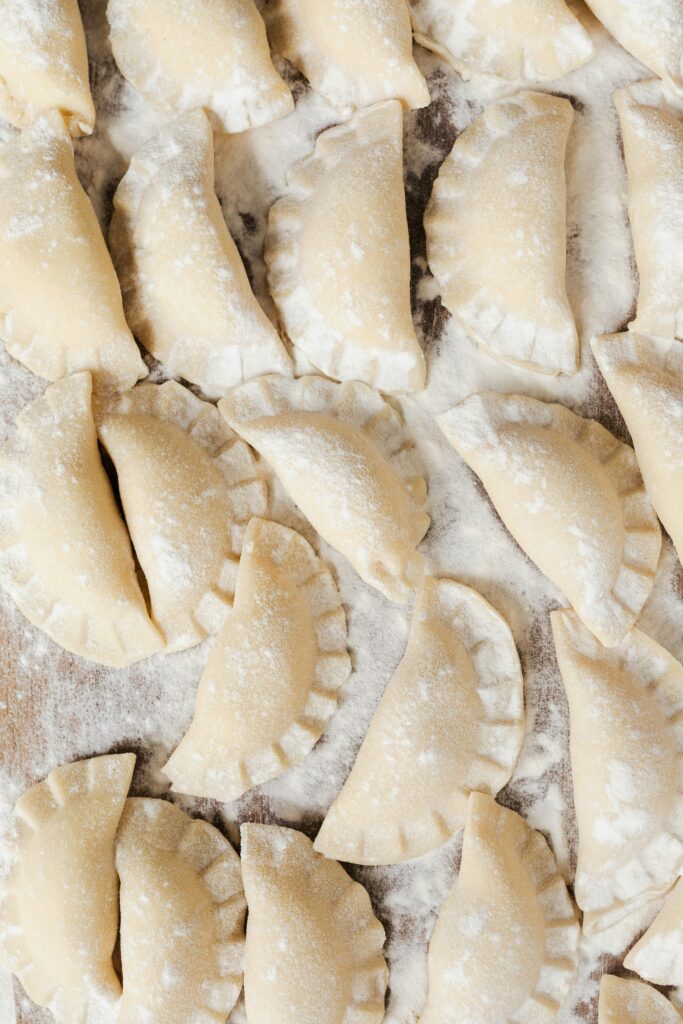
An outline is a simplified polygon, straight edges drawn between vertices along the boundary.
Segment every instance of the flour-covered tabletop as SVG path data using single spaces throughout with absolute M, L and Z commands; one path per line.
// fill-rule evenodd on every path
M 581 367 L 574 376 L 547 376 L 499 362 L 475 345 L 446 313 L 427 265 L 423 217 L 438 170 L 457 137 L 503 89 L 480 81 L 467 82 L 438 57 L 417 45 L 414 54 L 432 93 L 429 107 L 405 113 L 405 181 L 411 248 L 413 317 L 427 360 L 427 389 L 399 402 L 427 477 L 431 528 L 420 546 L 431 574 L 450 577 L 477 589 L 510 624 L 523 664 L 527 729 L 518 766 L 498 802 L 519 812 L 548 838 L 561 872 L 571 887 L 575 865 L 576 831 L 569 760 L 567 699 L 555 658 L 549 612 L 564 604 L 560 593 L 527 558 L 504 527 L 479 482 L 447 442 L 434 418 L 474 392 L 489 389 L 559 402 L 581 415 L 593 417 L 626 442 L 626 428 L 598 371 L 588 344 L 593 336 L 620 330 L 633 318 L 637 281 L 626 207 L 626 178 L 613 91 L 652 74 L 624 51 L 583 6 L 576 7 L 596 46 L 596 57 L 547 89 L 570 100 L 574 113 L 567 155 L 568 291 L 581 342 Z M 218 826 L 236 844 L 242 821 L 282 823 L 314 836 L 348 774 L 376 706 L 402 655 L 408 634 L 412 609 L 395 605 L 360 580 L 348 562 L 322 541 L 300 515 L 282 505 L 287 523 L 300 529 L 335 572 L 347 616 L 353 673 L 343 688 L 340 706 L 314 750 L 295 768 L 228 805 L 169 794 L 169 782 L 160 770 L 186 731 L 193 713 L 197 685 L 208 653 L 207 644 L 117 670 L 102 668 L 65 652 L 28 623 L 7 596 L 0 597 L 2 660 L 0 678 L 0 810 L 6 820 L 17 796 L 59 764 L 103 753 L 133 751 L 138 755 L 132 795 L 164 796 Z M 340 118 L 290 65 L 279 65 L 297 100 L 295 111 L 265 127 L 215 139 L 216 186 L 224 214 L 264 309 L 273 322 L 276 314 L 266 287 L 263 248 L 268 209 L 283 191 L 289 166 L 311 152 L 318 134 Z M 367 887 L 375 911 L 386 929 L 390 978 L 386 1024 L 414 1024 L 425 1005 L 427 948 L 438 912 L 458 871 L 462 834 L 440 849 L 412 862 L 389 867 L 348 867 L 349 873 Z M 112 59 L 104 0 L 81 0 L 98 122 L 93 135 L 76 141 L 77 170 L 106 232 L 111 217 L 113 194 L 133 155 L 164 123 L 160 115 L 122 78 Z M 656 583 L 638 624 L 678 659 L 683 658 L 683 575 L 669 539 L 665 538 Z M 557 1024 L 596 1024 L 599 978 L 604 971 L 620 973 L 624 950 L 632 935 L 616 935 L 605 947 L 581 936 L 579 972 Z M 2 437 L 10 434 L 16 414 L 46 386 L 0 348 Z M 16 985 L 16 1024 L 37 1024 L 51 1018 L 33 1006 Z M 0 1021 L 14 1022 L 9 979 L 0 986 Z M 155 382 L 166 378 L 164 367 L 147 357 Z M 241 1002 L 229 1019 L 245 1021 Z

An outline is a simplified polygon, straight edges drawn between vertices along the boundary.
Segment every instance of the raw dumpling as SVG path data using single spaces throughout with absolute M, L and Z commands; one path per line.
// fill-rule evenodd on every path
M 566 292 L 566 224 L 565 149 L 573 117 L 572 105 L 565 99 L 539 93 L 525 92 L 489 105 L 481 116 L 457 139 L 438 176 L 425 217 L 428 261 L 440 287 L 444 304 L 473 339 L 503 359 L 541 372 L 574 374 L 579 364 L 576 327 Z
M 671 893 L 667 897 L 662 909 L 643 936 L 629 952 L 624 961 L 624 966 L 649 981 L 662 986 L 683 986 L 683 880 L 679 879 Z
M 116 1019 L 121 1024 L 195 1024 L 224 1021 L 241 992 L 246 904 L 242 887 L 239 858 L 223 835 L 207 822 L 192 819 L 180 809 L 160 799 L 127 799 L 116 842 L 116 866 L 120 877 L 121 929 L 121 949 L 123 992 Z
M 169 116 L 202 107 L 210 113 L 217 129 L 229 133 L 240 132 L 273 121 L 294 109 L 291 92 L 272 66 L 264 24 L 253 0 L 109 0 L 107 10 L 113 54 L 120 71 L 146 99 Z
M 111 1019 L 121 988 L 112 961 L 118 927 L 118 883 L 114 859 L 114 839 L 135 764 L 133 753 L 99 757 L 59 767 L 21 796 L 15 807 L 16 842 L 13 861 L 0 904 L 0 958 L 5 967 L 17 975 L 29 997 L 40 1006 L 47 1006 L 62 1024 Z
M 678 89 L 683 89 L 683 0 L 648 0 L 647 4 L 632 0 L 586 0 L 587 4 L 620 44 L 660 77 Z
M 56 108 L 64 117 L 72 135 L 91 134 L 95 121 L 95 110 L 89 86 L 86 43 L 77 0 L 50 0 L 43 2 L 0 0 L 0 115 L 17 127 L 25 127 L 39 115 Z
M 292 380 L 271 375 L 240 386 L 218 404 L 226 421 L 269 462 L 287 492 L 322 537 L 349 560 L 360 576 L 392 600 L 404 603 L 419 585 L 423 574 L 423 557 L 415 549 L 430 524 L 423 510 L 427 488 L 417 466 L 413 445 L 405 440 L 401 415 L 372 389 L 360 383 L 335 384 L 317 376 Z
M 205 112 L 196 109 L 164 127 L 158 136 L 145 144 L 132 161 L 114 196 L 114 211 L 110 232 L 110 244 L 121 283 L 128 322 L 141 342 L 174 373 L 201 387 L 208 397 L 219 397 L 242 380 L 268 372 L 290 373 L 292 366 L 275 330 L 253 294 L 237 248 L 228 231 L 214 187 L 213 137 Z
M 304 538 L 295 531 L 275 523 L 252 519 L 245 533 L 232 612 L 215 641 L 199 686 L 195 715 L 189 730 L 163 770 L 178 791 L 228 802 L 301 761 L 318 740 L 337 705 L 337 692 L 352 670 L 347 650 L 345 614 L 331 573 Z
M 91 370 L 97 385 L 118 390 L 126 389 L 148 373 L 124 318 L 120 287 L 94 211 L 76 175 L 72 143 L 60 113 L 53 111 L 42 116 L 0 150 L 0 332 L 9 353 L 41 377 L 54 380 L 79 370 Z
M 483 74 L 516 81 L 537 81 L 559 78 L 586 63 L 593 56 L 593 46 L 589 35 L 562 0 L 467 0 L 410 0 L 416 41 L 446 59 L 467 79 L 476 74 Z
M 483 392 L 470 397 L 436 419 L 444 433 L 461 457 L 478 474 L 498 514 L 524 551 L 565 595 L 586 625 L 607 647 L 618 643 L 637 618 L 651 590 L 661 548 L 661 532 L 643 485 L 633 450 L 593 420 L 581 418 L 564 407 L 520 396 Z
M 584 912 L 584 932 L 595 933 L 606 930 L 671 887 L 683 864 L 683 666 L 641 631 L 633 629 L 616 648 L 606 649 L 585 629 L 571 611 L 561 610 L 551 614 L 557 659 L 567 693 L 570 712 L 570 747 L 579 843 L 575 888 L 576 900 Z
M 601 980 L 598 1014 L 598 1024 L 681 1024 L 682 1018 L 665 996 L 649 986 L 637 980 L 604 975 Z
M 149 591 L 153 619 L 164 635 L 169 650 L 179 650 L 194 645 L 219 628 L 232 599 L 243 532 L 251 516 L 267 511 L 267 485 L 259 475 L 250 449 L 229 430 L 213 406 L 202 401 L 171 380 L 160 386 L 148 384 L 100 405 L 97 417 L 98 434 L 114 465 L 126 521 Z
M 313 154 L 290 170 L 288 192 L 271 207 L 265 255 L 269 268 L 269 285 L 284 327 L 291 341 L 326 375 L 343 380 L 361 380 L 389 392 L 414 391 L 425 387 L 425 360 L 413 326 L 410 299 L 410 253 L 403 178 L 403 116 L 399 102 L 391 101 L 357 113 L 349 122 L 320 134 Z
M 418 597 L 406 652 L 382 699 L 345 786 L 329 810 L 314 846 L 326 856 L 349 862 L 370 864 L 393 863 L 417 857 L 439 846 L 464 825 L 469 793 L 474 790 L 495 794 L 511 779 L 523 737 L 523 683 L 518 655 L 508 625 L 476 591 L 451 580 L 426 578 Z
M 324 96 L 343 114 L 385 99 L 397 99 L 407 108 L 420 108 L 429 104 L 430 98 L 426 82 L 413 58 L 411 25 L 407 0 L 314 0 L 274 0 L 267 15 L 269 34 L 274 51 L 289 60 L 304 73 L 313 88 Z
M 241 829 L 243 882 L 249 911 L 247 929 L 244 977 L 246 1012 L 249 1024 L 365 1024 L 379 1024 L 384 1018 L 384 999 L 388 974 L 382 951 L 385 931 L 375 917 L 365 888 L 351 880 L 340 865 L 315 853 L 309 839 L 298 831 L 266 825 L 244 824 Z
M 429 947 L 429 998 L 419 1024 L 502 1024 L 503 1020 L 538 1024 L 555 1018 L 576 970 L 579 927 L 564 881 L 560 877 L 552 853 L 542 835 L 531 828 L 519 815 L 498 805 L 491 796 L 477 793 L 470 795 L 459 878 L 441 910 Z
M 683 346 L 675 340 L 652 339 L 631 332 L 596 338 L 591 343 L 594 355 L 629 429 L 645 484 L 658 515 L 683 561 Z
M 615 102 L 620 118 L 628 180 L 628 209 L 640 281 L 636 318 L 629 327 L 646 335 L 683 338 L 683 109 L 667 101 L 662 83 L 657 80 L 636 83 L 615 93 Z M 680 6 L 683 27 L 683 0 Z
M 100 460 L 91 407 L 91 377 L 82 372 L 52 385 L 17 417 L 17 434 L 0 459 L 0 581 L 25 616 L 65 649 L 107 665 L 124 666 L 161 650 L 162 639 L 150 620 L 136 574 L 129 538 L 117 508 L 111 486 Z

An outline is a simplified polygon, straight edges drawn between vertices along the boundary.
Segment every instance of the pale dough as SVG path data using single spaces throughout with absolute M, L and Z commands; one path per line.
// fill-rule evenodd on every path
M 39 1005 L 48 1007 L 61 1024 L 111 1019 L 122 989 L 112 962 L 118 927 L 118 880 L 115 867 L 114 839 L 136 761 L 133 753 L 99 757 L 62 766 L 22 795 L 15 806 L 16 841 L 13 852 L 13 864 L 0 901 L 0 961 L 16 974 L 30 998 Z
M 39 376 L 53 380 L 80 370 L 90 370 L 98 387 L 117 390 L 129 388 L 148 372 L 125 320 L 119 284 L 95 213 L 76 175 L 72 142 L 60 113 L 53 111 L 42 115 L 0 150 L 0 334 L 9 353 Z
M 264 24 L 253 0 L 109 0 L 107 10 L 113 54 L 121 73 L 153 104 L 169 117 L 201 106 L 209 112 L 216 128 L 227 133 L 241 132 L 270 122 L 292 111 L 294 106 L 291 93 L 272 65 Z
M 596 338 L 591 343 L 594 355 L 629 429 L 645 484 L 660 519 L 672 540 L 681 559 L 683 555 L 683 345 L 675 339 L 656 339 L 631 332 Z
M 270 39 L 275 51 L 295 64 L 308 79 L 313 89 L 319 92 L 346 117 L 353 110 L 386 99 L 397 99 L 407 108 L 425 107 L 431 101 L 427 85 L 413 57 L 411 25 L 407 0 L 274 0 L 266 14 Z
M 478 475 L 501 518 L 524 551 L 563 592 L 588 627 L 608 646 L 618 643 L 637 618 L 653 586 L 661 545 L 661 531 L 644 487 L 633 450 L 593 420 L 581 418 L 564 407 L 523 396 L 484 392 L 472 395 L 436 420 L 456 451 Z
M 294 165 L 288 174 L 289 190 L 271 207 L 265 248 L 269 285 L 284 328 L 292 342 L 326 375 L 342 380 L 360 380 L 389 392 L 419 391 L 425 385 L 425 360 L 413 326 L 410 298 L 410 251 L 403 179 L 403 115 L 399 102 L 390 101 L 357 113 L 348 123 L 327 130 L 318 137 L 313 155 Z
M 146 348 L 172 372 L 199 386 L 207 397 L 217 398 L 245 379 L 271 372 L 290 373 L 292 364 L 276 332 L 252 292 L 242 260 L 227 227 L 214 188 L 214 154 L 211 128 L 204 111 L 194 110 L 171 122 L 137 152 L 116 191 L 109 240 L 121 284 L 127 319 L 133 331 Z
M 576 900 L 584 912 L 583 929 L 588 934 L 602 932 L 669 890 L 683 867 L 683 796 L 679 789 L 683 772 L 683 668 L 669 653 L 640 631 L 633 628 L 616 648 L 606 649 L 588 632 L 570 610 L 552 612 L 551 617 L 557 658 L 567 694 L 570 714 L 570 752 L 579 838 L 575 888 Z
M 439 286 L 443 303 L 474 340 L 502 359 L 545 373 L 574 373 L 578 367 L 578 342 L 574 318 L 566 294 L 566 213 L 565 150 L 573 118 L 572 105 L 565 99 L 540 93 L 526 92 L 488 105 L 482 115 L 459 136 L 439 172 L 425 216 L 428 262 Z
M 303 759 L 314 746 L 337 707 L 338 690 L 352 671 L 346 645 L 346 618 L 333 576 L 305 539 L 286 526 L 254 518 L 245 533 L 237 577 L 233 610 L 215 641 L 199 685 L 195 715 L 187 733 L 163 770 L 177 791 L 227 802 L 280 774 Z
M 419 591 L 406 653 L 387 687 L 358 754 L 353 770 L 328 812 L 314 846 L 328 857 L 355 863 L 394 863 L 415 858 L 437 847 L 465 825 L 469 793 L 474 790 L 496 794 L 512 776 L 524 733 L 522 673 L 514 641 L 507 623 L 476 591 L 454 581 L 427 577 Z
M 88 80 L 88 58 L 82 21 L 77 0 L 0 0 L 0 115 L 17 127 L 26 127 L 40 114 L 55 108 L 62 114 L 72 135 L 91 134 L 95 123 L 95 110 Z
M 551 1021 L 559 1010 L 576 971 L 579 928 L 570 898 L 547 841 L 517 814 L 497 804 L 491 796 L 475 793 L 470 796 L 459 877 L 441 910 L 429 947 L 429 997 L 419 1024 L 501 1024 L 508 1021 L 517 1024 L 540 1024 Z
M 588 34 L 563 0 L 475 0 L 410 0 L 416 41 L 437 53 L 452 64 L 467 80 L 474 75 L 488 75 L 508 80 L 530 82 L 559 78 L 586 63 L 593 56 L 593 45 Z
M 261 378 L 238 387 L 219 403 L 219 409 L 231 427 L 259 452 L 272 467 L 287 492 L 322 537 L 348 559 L 361 577 L 392 600 L 403 603 L 420 584 L 424 570 L 423 557 L 415 548 L 429 527 L 429 517 L 423 512 L 427 487 L 420 473 L 413 445 L 405 439 L 401 415 L 371 387 L 355 382 L 336 384 L 319 377 L 305 377 L 295 380 L 272 376 Z
M 123 992 L 116 1014 L 117 1024 L 210 1024 L 224 1022 L 241 992 L 246 902 L 243 892 L 239 857 L 218 830 L 203 820 L 192 820 L 183 810 L 161 799 L 134 798 L 126 801 L 116 841 L 116 865 L 120 880 L 121 951 Z
M 629 325 L 631 329 L 647 335 L 683 339 L 683 106 L 670 103 L 661 81 L 644 81 L 615 92 L 614 98 L 620 119 L 628 181 L 628 209 L 639 276 L 639 288 L 636 319 Z M 683 3 L 681 3 L 681 22 L 683 26 Z
M 246 1012 L 250 1024 L 382 1024 L 388 972 L 382 953 L 384 930 L 374 915 L 366 890 L 351 880 L 340 865 L 317 854 L 308 838 L 298 831 L 269 825 L 245 824 L 241 828 L 243 878 L 248 907 L 244 977 Z
M 25 616 L 65 649 L 103 664 L 122 667 L 162 650 L 163 639 L 151 622 L 137 578 L 129 537 L 116 505 L 110 482 L 101 464 L 91 406 L 91 379 L 89 373 L 80 373 L 49 386 L 43 395 L 27 406 L 17 418 L 17 432 L 0 457 L 0 581 Z
M 182 386 L 170 380 L 162 385 L 142 384 L 129 393 L 99 403 L 96 418 L 99 437 L 116 470 L 125 519 L 149 590 L 152 616 L 164 636 L 169 651 L 193 646 L 220 627 L 232 600 L 243 533 L 250 518 L 267 512 L 267 485 L 258 472 L 251 450 L 228 428 L 213 405 L 202 401 Z

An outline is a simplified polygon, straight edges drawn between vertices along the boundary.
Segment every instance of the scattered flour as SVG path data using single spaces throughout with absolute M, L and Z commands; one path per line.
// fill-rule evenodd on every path
M 562 402 L 580 414 L 594 416 L 624 439 L 625 428 L 586 347 L 591 334 L 620 329 L 633 314 L 636 282 L 625 204 L 626 185 L 611 94 L 615 88 L 649 75 L 587 16 L 597 53 L 587 65 L 546 89 L 571 98 L 576 113 L 568 156 L 569 296 L 577 316 L 582 345 L 582 368 L 575 377 L 555 379 L 496 362 L 466 337 L 439 304 L 435 283 L 427 270 L 422 218 L 438 168 L 457 136 L 502 89 L 489 83 L 465 81 L 435 56 L 418 47 L 416 56 L 434 97 L 430 108 L 405 115 L 406 182 L 413 261 L 413 296 L 416 326 L 427 353 L 429 379 L 425 393 L 401 403 L 428 477 L 433 525 L 421 547 L 432 571 L 476 587 L 512 625 L 525 673 L 528 733 L 515 776 L 499 798 L 547 834 L 566 879 L 574 877 L 576 834 L 569 767 L 566 700 L 555 661 L 548 612 L 563 599 L 509 537 L 474 477 L 450 447 L 432 418 L 483 387 Z M 196 686 L 206 659 L 207 645 L 115 672 L 89 665 L 56 648 L 1 596 L 2 672 L 0 676 L 0 748 L 3 752 L 0 810 L 6 812 L 19 792 L 59 763 L 107 751 L 134 750 L 138 755 L 134 794 L 167 795 L 168 783 L 159 770 L 191 721 Z M 177 803 L 221 826 L 234 843 L 241 820 L 282 822 L 314 835 L 325 812 L 342 785 L 385 686 L 403 654 L 411 614 L 360 582 L 351 567 L 308 531 L 304 531 L 335 570 L 348 615 L 354 673 L 343 690 L 341 706 L 319 744 L 300 766 L 228 806 L 177 796 Z M 317 133 L 339 120 L 333 109 L 287 68 L 297 102 L 296 112 L 270 126 L 216 141 L 217 188 L 227 220 L 264 309 L 273 317 L 261 255 L 268 208 L 285 186 L 287 167 L 311 151 Z M 391 979 L 387 1024 L 415 1024 L 426 997 L 426 947 L 440 907 L 456 877 L 462 840 L 458 835 L 438 851 L 407 865 L 349 869 L 367 888 L 387 932 Z M 98 116 L 96 133 L 77 142 L 77 170 L 104 226 L 110 218 L 112 194 L 133 152 L 162 126 L 158 114 L 118 75 L 111 61 L 103 0 L 82 0 Z M 683 655 L 683 575 L 667 540 L 654 590 L 642 618 L 642 626 L 679 658 Z M 611 953 L 582 941 L 579 974 L 557 1024 L 596 1024 L 599 974 L 620 969 L 624 948 L 617 937 Z M 45 386 L 0 350 L 0 432 L 7 437 L 17 412 Z M 0 984 L 0 1023 L 10 1024 L 7 988 Z M 25 1007 L 20 1013 L 21 1024 L 36 1024 L 45 1018 Z M 163 379 L 163 370 L 155 363 L 151 380 Z M 245 1024 L 242 1005 L 231 1020 Z M 12 134 L 0 125 L 0 138 Z

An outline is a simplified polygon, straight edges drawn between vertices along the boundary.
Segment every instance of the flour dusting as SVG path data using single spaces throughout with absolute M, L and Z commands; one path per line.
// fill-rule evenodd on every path
M 566 881 L 574 880 L 576 831 L 569 760 L 567 702 L 555 659 L 548 612 L 563 603 L 561 594 L 534 566 L 507 533 L 475 477 L 448 444 L 433 418 L 474 392 L 487 388 L 563 403 L 581 415 L 595 417 L 621 439 L 627 439 L 624 424 L 597 371 L 587 344 L 592 335 L 621 329 L 633 315 L 637 285 L 626 208 L 626 182 L 612 91 L 651 74 L 583 13 L 596 56 L 563 79 L 542 87 L 570 99 L 575 115 L 568 146 L 568 292 L 579 330 L 582 364 L 576 376 L 554 379 L 499 362 L 471 341 L 444 310 L 427 267 L 422 219 L 438 169 L 456 139 L 490 100 L 515 89 L 479 80 L 466 82 L 439 57 L 417 46 L 414 55 L 433 95 L 430 107 L 405 114 L 405 174 L 412 259 L 412 294 L 415 326 L 428 360 L 427 391 L 400 403 L 429 486 L 430 530 L 420 547 L 431 573 L 454 578 L 476 588 L 511 625 L 524 670 L 527 731 L 516 773 L 498 801 L 518 811 L 548 838 Z M 0 746 L 4 752 L 0 804 L 3 820 L 18 794 L 58 764 L 99 753 L 133 750 L 138 756 L 133 793 L 169 797 L 169 782 L 160 771 L 191 722 L 198 682 L 208 655 L 209 643 L 114 672 L 88 664 L 57 648 L 1 595 L 0 618 L 3 640 L 0 685 Z M 346 610 L 354 673 L 342 688 L 340 706 L 315 749 L 297 767 L 230 804 L 173 796 L 181 807 L 214 823 L 236 844 L 242 820 L 288 824 L 313 836 L 345 780 L 384 689 L 404 653 L 411 613 L 362 582 L 351 567 L 297 517 L 292 520 L 334 570 Z M 296 98 L 296 110 L 282 119 L 243 134 L 216 138 L 216 189 L 259 301 L 274 322 L 274 310 L 266 289 L 262 251 L 269 206 L 284 191 L 288 167 L 311 152 L 318 133 L 341 119 L 285 62 L 277 62 Z M 403 866 L 349 868 L 353 877 L 365 885 L 385 929 L 391 978 L 386 1024 L 415 1024 L 425 1004 L 427 946 L 439 910 L 457 874 L 463 837 L 459 834 L 438 851 Z M 164 119 L 119 74 L 111 58 L 104 0 L 81 0 L 98 121 L 94 135 L 76 142 L 77 171 L 104 228 L 110 220 L 113 193 L 138 148 L 161 129 Z M 640 625 L 676 657 L 682 657 L 683 575 L 668 539 Z M 582 938 L 578 974 L 556 1024 L 596 1024 L 599 976 L 603 971 L 620 972 L 626 945 L 617 937 L 608 950 Z M 0 433 L 7 438 L 17 412 L 45 386 L 0 349 Z M 43 1024 L 46 1018 L 18 996 L 20 1024 Z M 13 1024 L 5 989 L 0 986 L 0 1022 Z M 148 357 L 153 380 L 164 380 L 165 369 Z M 238 1006 L 230 1021 L 245 1024 L 243 1006 Z M 14 133 L 0 124 L 3 140 Z

